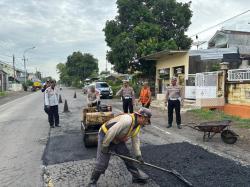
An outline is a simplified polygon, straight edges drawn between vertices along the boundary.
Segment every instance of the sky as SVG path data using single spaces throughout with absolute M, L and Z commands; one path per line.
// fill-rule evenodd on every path
M 80 51 L 83 53 L 91 53 L 99 62 L 99 71 L 105 70 L 106 64 L 106 52 L 108 48 L 106 44 L 103 29 L 107 20 L 114 19 L 117 14 L 116 4 L 116 0 L 0 0 L 0 11 L 2 14 L 0 18 L 0 60 L 12 65 L 12 55 L 15 55 L 15 63 L 17 67 L 23 69 L 23 56 L 25 51 L 25 57 L 27 59 L 27 68 L 29 72 L 35 72 L 36 69 L 42 72 L 42 76 L 51 76 L 58 79 L 58 75 L 56 72 L 56 64 L 66 62 L 68 56 L 75 51 Z M 193 13 L 192 22 L 186 34 L 190 36 L 195 34 L 209 27 L 221 22 L 250 9 L 250 0 L 216 0 L 212 1 L 208 0 L 193 0 L 191 6 Z M 198 41 L 208 41 L 218 29 L 226 29 L 250 31 L 250 12 L 198 35 Z M 190 2 L 187 0 L 176 0 L 179 2 Z M 200 48 L 206 48 L 206 44 L 203 44 Z M 108 64 L 108 71 L 112 66 Z M 192 38 L 196 41 L 195 37 Z M 29 48 L 36 47 L 33 49 Z

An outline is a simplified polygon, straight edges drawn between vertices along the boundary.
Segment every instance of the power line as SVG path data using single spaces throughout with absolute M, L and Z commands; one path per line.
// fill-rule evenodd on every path
M 242 15 L 245 14 L 250 11 L 250 10 L 246 10 L 248 11 L 243 12 L 232 17 L 217 24 L 207 28 L 208 29 L 205 29 L 197 33 L 190 36 L 191 37 L 193 37 L 204 32 L 209 30 L 222 24 L 233 19 Z

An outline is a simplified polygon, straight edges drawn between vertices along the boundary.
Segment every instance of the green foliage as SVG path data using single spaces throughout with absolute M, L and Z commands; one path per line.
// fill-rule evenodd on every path
M 33 86 L 33 82 L 31 80 L 27 80 L 26 83 L 27 86 Z
M 216 110 L 198 109 L 194 109 L 196 110 L 187 111 L 193 114 L 197 117 L 202 120 L 214 120 L 212 121 L 221 120 L 231 120 L 238 124 L 240 128 L 250 128 L 250 119 L 243 119 L 239 117 L 235 116 L 228 115 L 224 113 L 221 111 Z
M 98 60 L 94 58 L 92 54 L 87 53 L 83 54 L 80 52 L 73 52 L 73 54 L 68 56 L 67 58 L 67 62 L 65 63 L 66 64 L 62 63 L 57 64 L 57 70 L 60 76 L 61 83 L 62 83 L 68 86 L 81 87 L 82 83 L 87 78 L 92 78 L 97 76 L 98 74 Z
M 212 65 L 211 70 L 212 71 L 219 71 L 220 69 L 220 64 L 216 63 Z
M 122 83 L 123 84 L 121 80 L 118 80 L 114 81 L 106 81 L 111 87 L 113 91 L 114 95 L 114 97 L 117 92 L 117 90 L 118 92 L 121 87 L 122 87 Z
M 0 97 L 6 96 L 7 95 L 6 92 L 0 92 Z
M 107 58 L 109 62 L 114 65 L 114 69 L 118 72 L 123 73 L 127 73 L 129 68 L 136 70 L 146 69 L 146 63 L 142 63 L 135 65 L 133 63 L 133 58 L 138 58 L 159 51 L 166 50 L 189 49 L 193 41 L 185 35 L 185 32 L 191 23 L 190 21 L 192 14 L 190 7 L 190 3 L 180 3 L 175 0 L 117 0 L 118 16 L 113 20 L 107 21 L 104 29 L 106 42 L 110 49 L 107 54 Z M 149 73 L 143 71 L 143 75 Z

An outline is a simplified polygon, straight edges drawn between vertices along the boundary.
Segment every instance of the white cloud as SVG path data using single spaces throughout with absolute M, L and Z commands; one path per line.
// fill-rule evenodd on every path
M 99 67 L 102 71 L 105 67 L 105 60 L 107 47 L 105 42 L 104 35 L 102 30 L 105 25 L 106 20 L 115 18 L 116 12 L 116 7 L 115 0 L 108 1 L 94 0 L 90 1 L 86 0 L 24 0 L 20 1 L 16 0 L 0 1 L 0 10 L 5 16 L 0 17 L 0 27 L 5 29 L 0 29 L 0 54 L 14 54 L 20 57 L 23 55 L 23 51 L 29 47 L 36 46 L 36 48 L 27 52 L 26 55 L 29 60 L 27 64 L 30 70 L 37 68 L 42 71 L 49 73 L 55 77 L 56 73 L 56 69 L 55 68 L 57 63 L 66 61 L 68 55 L 72 54 L 73 51 L 80 51 L 84 53 L 88 52 L 94 55 L 99 61 Z M 20 67 L 22 63 L 21 58 L 17 58 L 19 67 Z M 11 61 L 11 59 L 3 59 L 6 60 Z
M 108 47 L 106 46 L 104 34 L 102 30 L 104 28 L 106 20 L 114 19 L 117 13 L 115 0 L 0 0 L 0 11 L 2 15 L 0 19 L 0 59 L 11 62 L 11 57 L 1 55 L 10 55 L 15 54 L 17 58 L 15 63 L 22 68 L 22 57 L 24 50 L 35 45 L 36 48 L 27 52 L 26 56 L 28 59 L 27 65 L 31 70 L 37 68 L 48 75 L 56 77 L 56 64 L 60 62 L 65 62 L 68 56 L 74 51 L 80 51 L 84 53 L 92 53 L 99 61 L 99 66 L 100 70 L 104 70 L 106 62 L 105 58 Z M 186 34 L 194 34 L 244 11 L 250 7 L 250 0 L 226 0 L 228 1 L 220 0 L 215 1 L 205 0 L 193 0 L 191 7 L 193 11 L 192 24 Z M 248 25 L 250 13 L 199 35 L 199 40 L 206 40 L 213 35 L 216 30 L 222 27 L 234 29 L 241 29 L 250 31 L 250 23 Z M 189 2 L 189 0 L 177 0 L 183 2 Z

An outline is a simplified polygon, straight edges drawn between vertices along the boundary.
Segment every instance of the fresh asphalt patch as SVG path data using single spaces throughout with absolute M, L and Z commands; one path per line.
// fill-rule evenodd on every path
M 180 173 L 183 177 L 193 184 L 193 186 L 226 186 L 224 187 L 233 186 L 249 186 L 250 182 L 250 167 L 242 166 L 234 161 L 230 160 L 209 152 L 201 147 L 197 146 L 184 142 L 185 143 L 180 143 L 161 145 L 151 145 L 142 147 L 142 152 L 144 161 L 164 168 L 169 170 L 173 169 Z M 186 186 L 174 176 L 173 176 L 168 173 L 145 166 L 141 166 L 141 169 L 145 172 L 160 186 Z
M 49 165 L 62 163 L 72 161 L 76 161 L 80 160 L 91 159 L 96 157 L 96 148 L 91 148 L 85 149 L 84 145 L 81 132 L 76 130 L 68 130 L 70 131 L 65 131 L 63 135 L 54 136 L 50 136 L 48 141 L 42 158 L 44 166 L 45 165 Z

